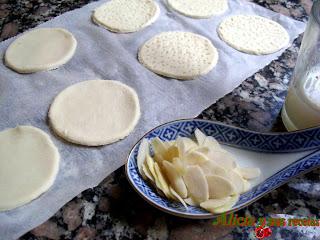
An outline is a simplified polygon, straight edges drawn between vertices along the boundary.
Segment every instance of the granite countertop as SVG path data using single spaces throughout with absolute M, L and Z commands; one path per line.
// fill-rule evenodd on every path
M 136 194 L 127 181 L 124 174 L 124 168 L 120 168 L 104 180 L 99 186 L 85 191 L 73 199 L 47 221 L 20 238 L 24 240 L 39 239 L 154 239 L 226 239 L 230 240 L 253 239 L 253 228 L 213 226 L 211 220 L 196 221 L 173 217 L 159 211 L 149 205 Z M 281 57 L 245 81 L 231 93 L 204 111 L 200 116 L 202 118 L 216 120 L 236 126 L 259 131 L 284 131 L 283 126 L 279 117 L 279 113 L 283 104 L 301 40 L 301 35 L 289 49 L 284 52 Z M 279 216 L 284 217 L 320 217 L 320 171 L 316 170 L 303 176 L 294 179 L 243 210 L 239 211 L 238 215 L 251 215 L 257 217 Z M 13 36 L 65 12 L 82 6 L 92 1 L 88 0 L 0 0 L 0 41 Z M 253 2 L 275 11 L 302 21 L 307 21 L 307 16 L 311 8 L 312 0 L 250 0 Z M 272 228 L 273 234 L 270 239 L 320 239 L 320 227 L 316 228 Z

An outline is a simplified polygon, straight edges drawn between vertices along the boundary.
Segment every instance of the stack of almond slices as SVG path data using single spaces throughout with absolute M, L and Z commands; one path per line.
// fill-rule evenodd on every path
M 213 213 L 222 213 L 231 209 L 233 205 L 239 200 L 239 194 L 246 192 L 250 189 L 250 184 L 248 180 L 259 177 L 260 173 L 260 168 L 242 168 L 238 166 L 233 155 L 223 149 L 217 141 L 212 136 L 207 136 L 198 129 L 195 129 L 195 141 L 189 138 L 183 137 L 179 137 L 174 141 L 161 141 L 158 137 L 151 140 L 152 156 L 149 141 L 144 138 L 140 145 L 137 160 L 138 169 L 143 178 L 151 182 L 157 189 L 160 194 L 164 195 L 169 199 L 179 201 L 188 209 L 188 205 L 193 206 L 199 206 Z

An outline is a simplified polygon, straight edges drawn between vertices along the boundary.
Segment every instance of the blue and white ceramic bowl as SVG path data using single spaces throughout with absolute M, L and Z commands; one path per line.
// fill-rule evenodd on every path
M 157 192 L 148 182 L 143 179 L 139 173 L 136 161 L 138 150 L 141 140 L 145 138 L 150 139 L 157 137 L 164 141 L 175 140 L 178 136 L 189 137 L 193 136 L 195 129 L 198 128 L 207 135 L 215 138 L 222 144 L 228 145 L 237 148 L 267 153 L 291 153 L 295 152 L 308 151 L 306 155 L 299 158 L 260 183 L 244 194 L 241 195 L 239 201 L 230 211 L 236 211 L 252 203 L 274 189 L 287 182 L 292 178 L 298 175 L 316 168 L 320 166 L 320 128 L 316 128 L 288 133 L 259 133 L 230 126 L 212 121 L 196 119 L 188 119 L 184 120 L 179 120 L 167 123 L 155 128 L 143 136 L 135 145 L 129 154 L 126 166 L 126 174 L 130 183 L 139 194 L 143 198 L 152 205 L 165 212 L 178 216 L 187 218 L 202 219 L 212 218 L 216 216 L 199 207 L 190 207 L 187 211 L 181 203 L 168 200 L 167 198 L 160 196 Z

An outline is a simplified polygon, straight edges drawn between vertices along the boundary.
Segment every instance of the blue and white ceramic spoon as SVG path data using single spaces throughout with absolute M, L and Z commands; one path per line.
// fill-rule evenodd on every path
M 262 133 L 246 130 L 207 120 L 193 119 L 187 119 L 170 122 L 157 127 L 144 135 L 141 139 L 145 138 L 150 139 L 157 137 L 165 141 L 174 140 L 179 136 L 192 137 L 196 128 L 199 129 L 207 135 L 215 138 L 221 143 L 223 148 L 235 155 L 238 164 L 242 167 L 259 167 L 263 174 L 257 179 L 251 182 L 252 189 L 241 195 L 239 200 L 236 204 L 229 212 L 236 211 L 254 202 L 269 192 L 287 182 L 291 179 L 301 174 L 312 170 L 320 166 L 320 128 L 316 128 L 287 133 Z M 217 215 L 212 214 L 198 207 L 191 207 L 187 210 L 183 207 L 181 203 L 171 201 L 159 195 L 152 186 L 142 179 L 138 171 L 136 159 L 140 141 L 133 148 L 128 157 L 126 168 L 126 174 L 129 181 L 135 190 L 149 203 L 161 210 L 174 215 L 187 218 L 203 219 L 216 217 Z

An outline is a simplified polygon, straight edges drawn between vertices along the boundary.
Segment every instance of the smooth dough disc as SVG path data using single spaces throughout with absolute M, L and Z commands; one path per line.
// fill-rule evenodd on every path
M 20 126 L 15 128 L 5 130 L 0 133 L 0 211 L 9 210 L 18 207 L 31 201 L 36 198 L 49 189 L 52 185 L 58 172 L 59 166 L 59 152 L 47 134 L 41 130 L 37 128 L 29 126 Z
M 289 36 L 286 30 L 278 23 L 263 17 L 251 15 L 236 15 L 228 18 L 222 21 L 217 30 L 220 38 L 232 47 L 240 51 L 251 54 L 259 55 L 266 54 L 270 54 L 278 51 L 289 44 Z
M 228 8 L 228 0 L 167 0 L 169 6 L 176 11 L 186 16 L 194 18 L 209 18 L 215 15 L 223 14 Z
M 71 86 L 62 91 L 54 100 L 49 111 L 49 118 L 53 131 L 66 140 L 74 143 L 89 146 L 97 146 L 112 143 L 124 138 L 129 135 L 136 125 L 140 117 L 140 108 L 138 96 L 134 90 L 126 85 L 117 81 L 107 80 L 89 80 Z
M 101 25 L 111 31 L 114 32 L 126 33 L 133 32 L 140 30 L 150 25 L 155 22 L 158 17 L 160 13 L 160 8 L 154 0 L 112 0 L 99 7 L 93 12 L 92 19 L 96 24 Z
M 38 28 L 24 34 L 11 43 L 5 54 L 5 64 L 10 68 L 20 73 L 31 73 L 46 70 L 50 70 L 55 69 L 69 61 L 75 53 L 77 42 L 71 33 L 64 29 L 58 28 Z
M 138 55 L 139 61 L 146 67 L 157 74 L 182 80 L 193 79 L 199 76 L 207 74 L 216 64 L 218 60 L 218 52 L 209 39 L 193 33 L 187 32 L 165 32 L 157 35 L 146 42 L 140 49 Z

